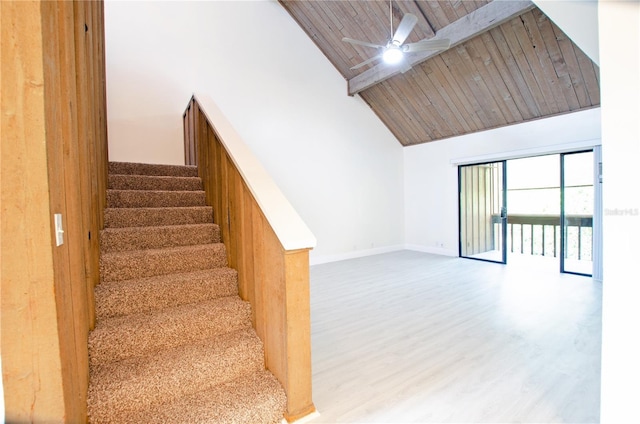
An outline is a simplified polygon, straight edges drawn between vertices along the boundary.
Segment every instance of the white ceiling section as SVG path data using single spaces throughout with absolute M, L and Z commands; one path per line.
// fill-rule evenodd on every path
M 576 45 L 592 60 L 599 65 L 598 17 L 598 0 L 571 0 L 567 1 L 551 0 L 532 0 L 536 5 L 569 36 Z

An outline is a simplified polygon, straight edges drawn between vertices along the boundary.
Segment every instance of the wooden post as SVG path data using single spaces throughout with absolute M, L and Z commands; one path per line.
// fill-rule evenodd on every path
M 107 160 L 104 77 L 102 2 L 0 2 L 2 27 L 2 228 L 1 345 L 6 417 L 7 422 L 86 422 L 86 398 L 88 386 L 88 363 L 87 338 L 89 329 L 93 324 L 93 286 L 97 279 L 96 266 L 98 259 L 97 241 L 105 195 Z M 62 244 L 56 244 L 54 214 L 61 214 L 64 239 Z

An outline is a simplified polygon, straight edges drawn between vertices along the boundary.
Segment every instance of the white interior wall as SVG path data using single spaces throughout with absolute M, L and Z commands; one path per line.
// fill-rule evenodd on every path
M 598 0 L 533 0 L 537 7 L 551 19 L 556 25 L 562 29 L 583 52 L 597 64 L 599 64 L 598 18 Z
M 637 339 L 640 310 L 637 303 L 640 296 L 636 266 L 640 253 L 640 196 L 638 170 L 640 155 L 640 2 L 634 1 L 605 0 L 599 3 L 600 50 L 602 114 L 603 206 L 604 210 L 603 225 L 604 234 L 603 253 L 603 318 L 601 423 L 640 422 L 637 385 L 640 380 L 640 344 Z
M 182 114 L 192 92 L 205 93 L 212 98 L 267 170 L 317 238 L 317 247 L 311 253 L 311 262 L 316 263 L 392 249 L 402 245 L 403 230 L 402 151 L 400 144 L 360 98 L 346 96 L 346 82 L 276 0 L 240 2 L 106 2 L 105 7 L 109 160 L 183 164 Z
M 451 162 L 479 162 L 511 158 L 575 148 L 575 146 L 600 144 L 600 108 L 588 110 L 525 123 L 404 148 L 405 184 L 405 242 L 408 248 L 453 256 L 458 256 L 458 200 L 457 196 L 458 184 L 457 165 Z

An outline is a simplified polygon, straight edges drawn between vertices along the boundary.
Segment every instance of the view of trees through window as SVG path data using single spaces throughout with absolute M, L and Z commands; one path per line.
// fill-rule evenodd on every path
M 510 224 L 508 230 L 508 252 L 550 256 L 560 255 L 560 230 L 559 221 L 561 206 L 560 173 L 560 155 L 548 155 L 528 158 L 509 160 L 507 164 L 507 203 L 509 216 L 520 223 Z M 564 206 L 567 219 L 567 259 L 577 261 L 592 261 L 592 222 L 594 198 L 593 181 L 593 154 L 591 152 L 564 155 L 565 183 L 565 198 Z M 553 218 L 557 217 L 557 225 L 552 224 Z

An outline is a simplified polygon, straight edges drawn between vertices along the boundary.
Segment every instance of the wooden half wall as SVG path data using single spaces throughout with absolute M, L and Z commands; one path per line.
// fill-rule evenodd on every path
M 184 116 L 185 142 L 185 162 L 197 166 L 205 188 L 208 204 L 214 207 L 214 221 L 221 227 L 222 239 L 226 246 L 229 266 L 238 270 L 240 296 L 251 303 L 254 328 L 264 344 L 266 366 L 278 379 L 283 386 L 288 397 L 285 418 L 292 421 L 314 412 L 315 408 L 312 400 L 309 271 L 309 250 L 315 246 L 315 239 L 285 198 L 210 99 L 193 97 Z
M 86 422 L 86 399 L 89 379 L 87 341 L 88 333 L 94 324 L 93 289 L 99 278 L 99 231 L 102 227 L 102 211 L 106 200 L 107 156 L 103 4 L 99 1 L 1 1 L 0 5 L 2 62 L 1 233 L 1 348 L 6 422 Z M 62 215 L 63 243 L 57 246 L 54 227 L 54 214 Z

